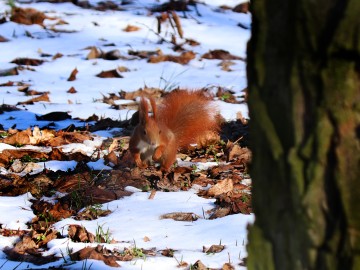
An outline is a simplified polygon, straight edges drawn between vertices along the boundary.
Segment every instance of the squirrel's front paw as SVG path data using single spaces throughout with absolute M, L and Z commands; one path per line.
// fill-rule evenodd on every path
M 140 155 L 134 155 L 134 160 L 137 167 L 142 168 L 146 168 L 147 166 L 146 162 L 143 162 L 140 157 Z

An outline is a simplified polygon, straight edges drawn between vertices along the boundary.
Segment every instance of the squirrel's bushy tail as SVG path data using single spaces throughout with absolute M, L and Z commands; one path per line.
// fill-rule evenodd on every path
M 219 124 L 218 111 L 209 96 L 203 91 L 194 91 L 174 90 L 165 96 L 162 104 L 158 106 L 158 110 L 157 115 L 159 122 L 163 123 L 174 133 L 178 147 L 185 147 L 192 143 L 196 143 L 199 137 L 210 131 L 219 131 Z

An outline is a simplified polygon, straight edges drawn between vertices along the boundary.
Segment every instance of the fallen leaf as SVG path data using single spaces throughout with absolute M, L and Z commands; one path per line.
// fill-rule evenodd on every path
M 169 248 L 166 249 L 161 251 L 161 255 L 165 256 L 166 257 L 174 257 L 174 252 L 177 251 Z
M 11 15 L 10 20 L 17 23 L 22 24 L 29 25 L 36 24 L 43 25 L 43 21 L 46 19 L 51 19 L 44 14 L 44 13 L 32 8 L 25 8 L 15 7 L 11 9 Z
M 130 55 L 136 56 L 142 59 L 149 58 L 152 56 L 156 56 L 161 55 L 163 54 L 161 50 L 159 48 L 158 50 L 152 51 L 137 51 L 129 50 L 128 53 Z
M 194 268 L 192 269 L 201 270 L 208 270 L 209 268 L 204 265 L 200 260 L 199 260 L 195 262 L 192 267 Z
M 131 25 L 127 25 L 123 30 L 123 31 L 128 32 L 132 32 L 140 30 L 141 28 L 137 26 Z
M 203 253 L 208 253 L 206 254 L 213 253 L 219 253 L 224 250 L 225 246 L 223 245 L 214 245 L 210 246 L 209 248 L 206 248 L 204 245 L 203 248 Z
M 222 270 L 235 270 L 234 266 L 233 266 L 229 263 L 225 263 L 222 268 Z
M 123 78 L 123 76 L 119 74 L 117 70 L 115 69 L 113 70 L 103 71 L 96 75 L 97 77 L 104 78 Z
M 36 119 L 39 121 L 61 121 L 69 119 L 71 119 L 71 116 L 66 112 L 62 112 L 58 111 L 56 112 L 52 112 L 39 116 L 36 115 Z M 53 135 L 52 137 L 54 137 Z
M 201 217 L 193 213 L 178 212 L 174 212 L 172 213 L 165 214 L 160 216 L 160 219 L 172 219 L 176 221 L 195 221 Z
M 74 213 L 73 210 L 70 209 L 66 207 L 62 207 L 64 206 L 59 202 L 54 205 L 53 206 L 48 212 L 54 219 L 55 220 L 60 220 L 71 217 Z
M 226 146 L 226 150 L 225 152 L 227 155 L 227 162 L 237 159 L 246 164 L 248 164 L 251 162 L 252 154 L 250 150 L 246 147 L 241 147 L 237 144 L 235 144 L 229 141 Z
M 145 242 L 149 242 L 150 240 L 150 238 L 146 236 L 143 238 L 144 243 Z
M 237 5 L 232 9 L 234 13 L 235 12 L 240 13 L 245 13 L 245 14 L 249 12 L 249 10 L 250 2 L 244 2 L 246 3 L 242 3 Z
M 220 181 L 209 189 L 207 192 L 207 195 L 215 197 L 224 193 L 225 193 L 229 192 L 233 190 L 233 183 L 232 179 L 226 179 Z
M 6 38 L 0 35 L 0 42 L 7 42 L 10 41 Z
M 52 60 L 55 60 L 59 58 L 63 57 L 63 54 L 59 53 L 56 53 L 52 58 Z
M 100 260 L 104 262 L 107 265 L 114 267 L 120 267 L 120 265 L 116 262 L 117 258 L 114 256 L 104 255 L 104 254 L 103 250 L 107 250 L 105 248 L 99 245 L 95 248 L 91 247 L 86 247 L 70 255 L 71 260 L 76 260 L 76 261 L 89 259 Z
M 77 93 L 76 89 L 73 87 L 72 87 L 66 92 L 72 94 L 73 94 Z
M 203 55 L 202 54 L 202 58 L 207 59 L 212 59 L 229 60 L 242 60 L 244 61 L 245 59 L 241 57 L 230 54 L 228 51 L 224 50 L 211 50 Z
M 211 214 L 209 218 L 210 220 L 224 217 L 230 214 L 231 210 L 229 205 L 228 207 L 222 207 L 216 208 L 214 212 Z
M 50 101 L 48 94 L 49 93 L 45 93 L 39 96 L 28 100 L 23 102 L 18 102 L 17 105 L 26 105 L 35 104 L 33 103 L 43 101 L 47 102 L 51 102 Z
M 230 67 L 236 64 L 232 61 L 228 60 L 223 60 L 222 62 L 217 65 L 221 67 L 221 70 L 229 72 L 233 71 L 232 70 Z
M 71 73 L 68 79 L 66 80 L 68 81 L 72 81 L 76 80 L 76 76 L 78 72 L 77 68 L 75 68 Z
M 115 166 L 119 164 L 119 160 L 114 151 L 110 151 L 112 152 L 108 152 L 110 153 L 106 155 L 105 154 L 104 159 L 106 163 L 111 163 L 115 165 Z
M 14 63 L 18 65 L 23 65 L 38 66 L 42 64 L 43 64 L 44 60 L 31 58 L 17 58 L 10 63 Z
M 90 48 L 90 52 L 88 54 L 86 58 L 87 60 L 100 58 L 102 56 L 103 52 L 98 48 L 94 46 L 93 46 Z
M 72 224 L 68 226 L 68 234 L 70 239 L 75 242 L 90 243 L 94 243 L 95 241 L 95 236 L 91 233 L 87 231 L 85 227 L 78 225 L 77 225 Z
M 0 70 L 0 76 L 4 77 L 5 76 L 11 76 L 18 75 L 19 73 L 17 68 L 15 66 L 14 68 L 4 69 Z
M 201 44 L 199 42 L 193 39 L 187 39 L 189 38 L 185 39 L 186 44 L 189 44 L 191 46 L 198 46 Z
M 54 255 L 55 254 L 45 256 L 40 253 L 42 252 L 36 252 L 35 254 L 31 254 L 17 251 L 16 248 L 13 248 L 5 247 L 3 251 L 7 256 L 7 260 L 8 259 L 12 261 L 23 262 L 27 262 L 32 263 L 36 265 L 41 265 L 56 261 L 60 259 Z M 27 250 L 30 251 L 30 249 Z
M 165 55 L 161 54 L 157 56 L 151 56 L 148 61 L 150 63 L 157 63 L 167 61 L 178 63 L 184 65 L 188 64 L 191 60 L 195 58 L 195 53 L 191 51 L 182 52 L 180 56 L 169 55 Z

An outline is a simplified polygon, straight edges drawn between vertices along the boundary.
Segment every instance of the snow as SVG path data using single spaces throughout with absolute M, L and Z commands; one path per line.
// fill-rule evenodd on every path
M 31 221 L 31 219 L 35 217 L 31 209 L 31 202 L 28 200 L 33 199 L 31 193 L 27 193 L 20 196 L 14 197 L 10 197 L 4 196 L 0 197 L 0 207 L 2 214 L 0 217 L 0 224 L 2 224 L 2 228 L 17 230 L 24 230 L 28 229 L 26 223 Z
M 225 5 L 232 7 L 244 1 L 240 0 L 206 0 L 198 6 L 201 18 L 192 11 L 190 19 L 180 18 L 185 36 L 201 43 L 198 47 L 183 46 L 196 53 L 196 58 L 186 65 L 169 62 L 150 64 L 144 59 L 110 61 L 102 59 L 86 60 L 88 46 L 95 46 L 105 51 L 117 49 L 125 57 L 129 50 L 152 50 L 161 49 L 164 53 L 175 54 L 168 43 L 158 44 L 159 37 L 155 34 L 157 23 L 154 16 L 149 16 L 146 7 L 166 1 L 136 0 L 127 11 L 99 11 L 77 7 L 70 3 L 51 4 L 47 3 L 16 4 L 22 7 L 31 7 L 45 12 L 48 16 L 67 21 L 66 25 L 54 25 L 56 29 L 76 31 L 72 33 L 55 33 L 37 25 L 22 25 L 11 22 L 0 24 L 0 34 L 11 41 L 0 43 L 0 70 L 17 66 L 9 62 L 21 56 L 46 60 L 42 65 L 19 71 L 19 75 L 0 77 L 0 84 L 10 81 L 30 84 L 30 89 L 49 93 L 50 102 L 37 102 L 31 105 L 16 105 L 31 98 L 18 91 L 18 86 L 0 87 L 0 100 L 3 104 L 15 105 L 22 110 L 0 113 L 0 123 L 5 130 L 14 127 L 21 129 L 37 126 L 41 128 L 51 124 L 56 129 L 63 129 L 74 123 L 78 126 L 82 124 L 81 120 L 47 121 L 37 121 L 35 116 L 57 111 L 68 112 L 73 118 L 86 119 L 94 114 L 116 120 L 129 119 L 135 111 L 129 110 L 113 110 L 110 105 L 101 102 L 104 94 L 134 91 L 145 86 L 169 90 L 177 86 L 186 88 L 223 87 L 234 91 L 236 96 L 242 96 L 242 90 L 247 86 L 245 61 L 235 60 L 231 72 L 224 71 L 218 66 L 221 60 L 200 59 L 201 55 L 213 49 L 224 49 L 237 56 L 246 58 L 246 44 L 251 32 L 236 26 L 240 22 L 251 27 L 251 15 L 234 13 L 229 10 L 220 12 L 218 6 Z M 136 246 L 142 248 L 175 249 L 175 258 L 168 258 L 160 255 L 121 263 L 121 269 L 178 269 L 176 260 L 191 263 L 201 260 L 207 267 L 220 268 L 229 260 L 236 269 L 246 269 L 238 264 L 246 255 L 247 224 L 253 222 L 254 216 L 237 214 L 209 221 L 207 211 L 215 207 L 213 200 L 197 197 L 195 189 L 185 192 L 158 192 L 151 201 L 148 193 L 129 187 L 134 195 L 102 205 L 102 209 L 111 209 L 111 215 L 92 221 L 77 221 L 72 218 L 65 219 L 53 225 L 66 237 L 68 224 L 81 224 L 94 234 L 98 225 L 109 228 L 111 235 L 118 243 L 105 245 L 110 249 Z M 32 195 L 28 193 L 15 197 L 0 196 L 0 223 L 2 228 L 13 229 L 30 229 L 26 224 L 35 216 L 30 209 Z M 86 262 L 65 262 L 61 259 L 53 263 L 37 266 L 30 263 L 8 261 L 5 254 L 0 251 L 0 266 L 4 269 L 48 268 L 64 265 L 69 269 L 103 269 L 114 269 L 100 261 L 90 260 Z M 61 146 L 63 152 L 81 152 L 91 157 L 105 138 L 113 136 L 119 129 L 95 132 L 99 137 L 93 141 L 87 141 L 83 144 L 72 144 Z M 92 244 L 74 243 L 67 238 L 51 240 L 45 254 L 55 254 L 61 258 L 61 251 L 66 257 L 69 247 L 75 251 Z M 218 100 L 217 104 L 223 117 L 227 120 L 235 119 L 238 111 L 245 118 L 249 118 L 246 104 L 231 104 Z M 44 169 L 65 171 L 75 169 L 76 161 L 48 161 L 39 164 L 34 174 Z M 191 212 L 201 217 L 193 223 L 160 218 L 161 215 L 174 212 Z M 126 66 L 131 71 L 121 73 L 125 78 L 104 79 L 94 76 L 102 71 L 114 69 L 120 66 Z M 220 243 L 225 246 L 225 251 L 214 254 L 203 253 L 201 248 Z M 18 238 L 0 236 L 0 250 L 7 246 L 12 246 Z M 89 168 L 100 170 L 111 170 L 102 160 L 88 163 Z M 129 24 L 139 26 L 142 30 L 128 33 L 122 30 Z M 54 60 L 50 57 L 41 57 L 39 53 L 55 54 L 60 53 L 65 56 Z M 5 1 L 0 1 L 0 15 L 10 10 Z M 74 68 L 79 71 L 75 81 L 66 81 Z M 15 148 L 0 142 L 0 151 Z M 45 25 L 50 28 L 57 20 L 46 20 Z M 196 164 L 198 168 L 205 168 L 214 164 Z M 72 94 L 66 92 L 73 86 L 78 93 Z M 6 169 L 0 168 L 0 174 L 6 174 Z M 170 34 L 161 33 L 166 38 L 170 40 Z M 56 197 L 43 199 L 56 201 Z M 145 242 L 143 237 L 148 237 L 151 241 Z M 104 46 L 112 42 L 115 46 Z M 100 151 L 101 156 L 107 153 Z M 168 25 L 168 33 L 172 31 Z

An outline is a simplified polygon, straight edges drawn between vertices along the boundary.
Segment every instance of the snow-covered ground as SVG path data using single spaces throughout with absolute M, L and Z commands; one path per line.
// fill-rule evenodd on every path
M 121 59 L 113 61 L 98 58 L 87 60 L 88 47 L 94 46 L 104 51 L 118 49 L 123 56 L 128 56 L 129 49 L 137 51 L 145 50 L 150 51 L 161 49 L 164 54 L 175 54 L 170 43 L 159 43 L 159 36 L 155 34 L 157 27 L 157 21 L 154 15 L 149 15 L 148 7 L 165 1 L 137 0 L 123 11 L 84 9 L 69 3 L 54 4 L 46 3 L 15 4 L 22 7 L 32 7 L 57 20 L 45 20 L 45 26 L 50 29 L 52 25 L 60 31 L 54 32 L 37 25 L 23 25 L 8 21 L 0 25 L 0 35 L 10 41 L 0 43 L 0 70 L 10 69 L 17 66 L 9 62 L 17 58 L 33 58 L 45 60 L 44 64 L 19 71 L 19 75 L 0 77 L 0 85 L 9 81 L 30 84 L 30 89 L 48 93 L 50 102 L 36 102 L 30 105 L 16 105 L 31 98 L 18 90 L 19 86 L 0 86 L 0 100 L 2 104 L 15 105 L 22 111 L 3 112 L 0 116 L 0 123 L 5 130 L 14 126 L 18 129 L 49 125 L 48 121 L 36 121 L 36 116 L 56 111 L 68 112 L 71 116 L 85 119 L 94 114 L 100 117 L 109 117 L 116 120 L 129 118 L 134 111 L 114 109 L 102 102 L 103 94 L 134 91 L 146 86 L 167 89 L 177 86 L 186 88 L 221 87 L 233 90 L 236 96 L 241 96 L 243 88 L 247 87 L 245 61 L 233 59 L 232 72 L 221 70 L 221 60 L 200 59 L 202 55 L 210 50 L 221 49 L 241 57 L 246 58 L 246 43 L 250 36 L 250 30 L 239 27 L 238 23 L 251 26 L 251 14 L 234 13 L 230 10 L 219 10 L 219 5 L 234 6 L 244 1 L 238 0 L 207 0 L 197 5 L 201 16 L 190 10 L 188 18 L 181 18 L 185 38 L 193 39 L 199 42 L 200 46 L 183 45 L 196 53 L 196 58 L 186 65 L 170 62 L 148 63 L 146 59 Z M 66 236 L 68 224 L 80 224 L 94 234 L 99 224 L 110 232 L 112 237 L 119 243 L 106 245 L 110 249 L 135 246 L 140 248 L 175 249 L 175 259 L 159 256 L 142 258 L 128 262 L 120 262 L 122 269 L 176 269 L 180 260 L 193 264 L 199 259 L 209 268 L 220 268 L 228 261 L 237 269 L 245 269 L 238 265 L 246 255 L 246 225 L 253 221 L 253 216 L 237 214 L 209 221 L 206 212 L 214 207 L 214 201 L 198 197 L 195 190 L 184 192 L 157 192 L 154 199 L 148 200 L 149 193 L 134 190 L 134 195 L 102 205 L 103 209 L 111 209 L 111 215 L 92 221 L 77 221 L 73 219 L 65 219 L 55 224 L 56 228 Z M 31 193 L 16 197 L 0 197 L 0 223 L 2 228 L 15 229 L 26 229 L 26 224 L 33 216 L 30 206 Z M 41 266 L 25 263 L 8 261 L 2 250 L 5 246 L 12 246 L 19 238 L 0 236 L 0 269 L 31 269 L 65 265 L 63 260 Z M 51 240 L 47 254 L 66 254 L 67 249 L 78 250 L 90 244 L 72 242 L 67 238 Z M 247 119 L 248 113 L 246 104 L 231 104 L 218 100 L 218 104 L 222 115 L 228 120 L 235 119 L 238 111 Z M 160 219 L 161 215 L 172 212 L 192 212 L 202 218 L 192 222 L 175 221 L 170 219 Z M 89 260 L 84 268 L 84 262 L 72 263 L 65 267 L 71 269 L 88 269 L 91 263 L 91 269 L 112 269 L 101 261 Z M 98 78 L 95 74 L 123 66 L 131 71 L 122 73 L 123 78 Z M 44 166 L 51 170 L 68 170 L 76 165 L 71 162 L 49 162 Z M 222 243 L 226 250 L 215 254 L 202 253 L 203 247 Z M 11 9 L 4 1 L 0 1 L 0 18 Z M 73 120 L 56 121 L 56 129 L 66 128 Z M 122 31 L 128 24 L 140 27 L 140 31 L 130 32 Z M 169 40 L 172 30 L 169 24 L 160 35 Z M 66 80 L 75 68 L 79 71 L 74 81 Z M 60 52 L 64 56 L 53 60 L 52 56 Z M 76 93 L 66 92 L 72 87 L 76 88 Z M 0 151 L 11 147 L 1 144 Z M 61 19 L 68 24 L 55 24 Z M 93 164 L 98 168 L 102 164 Z M 42 53 L 50 56 L 41 57 Z M 109 134 L 101 133 L 103 137 Z

